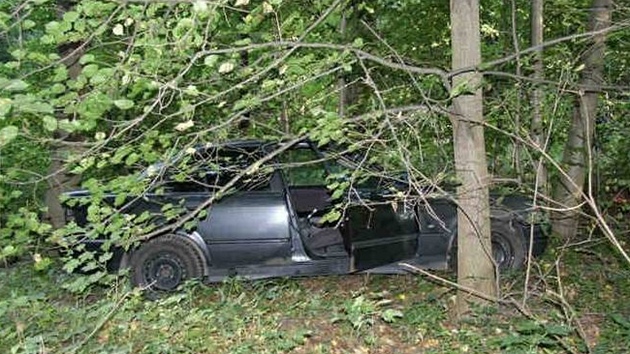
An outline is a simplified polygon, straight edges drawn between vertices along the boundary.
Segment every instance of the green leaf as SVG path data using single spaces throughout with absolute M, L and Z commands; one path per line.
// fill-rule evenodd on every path
M 239 40 L 238 40 L 232 43 L 233 46 L 246 46 L 252 43 L 251 38 L 244 38 Z
M 0 130 L 0 147 L 2 147 L 6 145 L 16 138 L 18 134 L 19 131 L 17 127 L 13 126 L 7 126 L 1 129 Z
M 208 12 L 208 5 L 206 1 L 204 0 L 195 0 L 193 3 L 193 10 L 197 13 L 201 13 L 203 14 Z
M 30 20 L 24 20 L 22 24 L 23 29 L 30 29 L 36 26 L 36 23 L 34 21 Z
M 230 62 L 225 62 L 221 64 L 218 70 L 220 74 L 221 73 L 224 74 L 229 73 L 234 70 L 235 66 L 234 63 Z
M 68 73 L 67 69 L 65 65 L 60 65 L 55 68 L 53 78 L 52 76 L 52 81 L 55 82 L 60 82 L 66 80 L 68 77 Z
M 48 269 L 52 263 L 51 259 L 47 257 L 42 257 L 38 254 L 35 254 L 34 258 L 35 262 L 34 267 L 37 271 L 42 271 Z
M 548 334 L 560 336 L 566 336 L 572 332 L 572 330 L 570 327 L 562 325 L 552 325 L 554 324 L 545 326 L 545 330 L 546 330 Z
M 194 122 L 191 120 L 189 120 L 178 124 L 175 126 L 175 130 L 182 132 L 194 126 Z
M 8 82 L 2 89 L 3 90 L 11 92 L 22 91 L 28 88 L 29 85 L 25 82 L 21 80 L 17 79 Z
M 60 34 L 60 23 L 56 21 L 51 21 L 45 25 L 46 32 L 54 36 Z
M 332 194 L 331 199 L 334 200 L 339 199 L 345 192 L 345 190 L 341 188 L 337 189 L 335 189 Z
M 321 219 L 321 222 L 333 222 L 339 220 L 341 216 L 341 212 L 339 210 L 335 209 L 332 210 L 324 215 Z
M 82 65 L 94 62 L 95 58 L 96 57 L 92 54 L 85 54 L 80 58 L 79 63 Z
M 116 24 L 112 30 L 112 33 L 117 36 L 122 36 L 124 33 L 124 29 L 122 24 Z
M 59 128 L 65 131 L 69 132 L 73 132 L 79 129 L 80 128 L 80 124 L 77 120 L 70 121 L 67 119 L 63 119 L 58 122 Z
M 50 88 L 51 93 L 56 94 L 60 94 L 64 93 L 66 89 L 65 85 L 64 85 L 60 83 L 54 83 Z
M 97 73 L 99 69 L 98 65 L 94 64 L 88 64 L 90 65 L 86 65 L 81 72 L 82 75 L 89 78 L 93 76 Z
M 17 60 L 21 60 L 25 58 L 27 53 L 25 50 L 19 49 L 17 49 L 11 52 L 11 56 L 15 58 Z
M 122 110 L 126 110 L 131 108 L 134 106 L 134 102 L 128 99 L 118 99 L 120 100 L 115 100 L 114 103 L 115 106 Z
M 101 68 L 103 69 L 99 69 L 97 73 L 90 80 L 91 84 L 95 85 L 102 84 L 107 82 L 112 78 L 115 71 L 113 69 L 109 68 Z
M 180 18 L 176 26 L 173 30 L 173 36 L 176 38 L 181 38 L 193 28 L 195 23 L 193 19 L 189 18 Z
M 56 130 L 58 126 L 57 120 L 55 117 L 48 115 L 47 115 L 43 117 L 43 121 L 44 127 L 47 131 L 51 131 L 51 132 Z
M 126 200 L 127 197 L 125 193 L 118 193 L 115 198 L 114 202 L 114 206 L 120 206 L 124 204 Z
M 397 318 L 401 318 L 403 317 L 403 313 L 399 310 L 393 309 L 387 309 L 381 313 L 381 317 L 385 322 L 389 323 L 393 323 Z
M 68 22 L 72 22 L 76 21 L 79 17 L 79 13 L 75 11 L 67 11 L 69 12 L 65 12 L 63 16 L 63 20 Z
M 79 267 L 81 263 L 78 259 L 74 258 L 72 259 L 71 259 L 64 264 L 62 268 L 67 272 L 70 273 L 72 272 Z
M 128 166 L 130 166 L 134 164 L 140 160 L 140 155 L 134 152 L 127 156 L 125 163 Z
M 214 67 L 218 61 L 219 57 L 220 56 L 214 55 L 209 55 L 204 58 L 204 65 L 211 67 Z
M 0 98 L 0 119 L 3 119 L 7 116 L 10 111 L 12 106 L 12 102 L 11 99 L 5 98 Z
M 16 248 L 12 245 L 6 245 L 2 250 L 2 252 L 0 252 L 0 259 L 1 259 L 6 257 L 7 258 L 14 255 L 18 253 L 18 249 Z
M 353 42 L 353 47 L 360 48 L 364 45 L 363 39 L 359 37 L 357 37 Z
M 24 112 L 33 113 L 43 113 L 52 114 L 54 113 L 54 109 L 49 103 L 43 102 L 26 102 L 17 107 L 20 111 Z

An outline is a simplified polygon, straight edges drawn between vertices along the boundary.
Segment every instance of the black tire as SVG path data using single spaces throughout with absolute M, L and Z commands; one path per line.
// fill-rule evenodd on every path
M 501 272 L 508 270 L 514 270 L 522 268 L 526 259 L 526 253 L 525 240 L 522 231 L 520 227 L 515 227 L 512 222 L 503 220 L 492 220 L 491 225 L 492 250 L 494 260 L 496 264 Z M 448 265 L 449 269 L 457 272 L 457 239 L 451 247 L 451 252 L 449 256 Z
M 203 277 L 207 265 L 206 258 L 203 253 L 193 241 L 184 237 L 175 235 L 164 235 L 151 240 L 143 244 L 130 255 L 129 263 L 130 267 L 130 279 L 133 286 L 142 288 L 154 292 L 166 292 L 173 291 L 187 280 Z
M 522 268 L 526 259 L 526 252 L 525 241 L 521 227 L 515 227 L 511 221 L 497 220 L 493 220 L 491 227 L 492 247 L 493 257 L 500 271 L 510 270 L 514 270 Z

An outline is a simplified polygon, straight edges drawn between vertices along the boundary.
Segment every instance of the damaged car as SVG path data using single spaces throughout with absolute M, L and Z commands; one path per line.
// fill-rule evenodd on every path
M 236 277 L 248 279 L 341 274 L 357 272 L 403 273 L 402 262 L 425 269 L 447 269 L 456 256 L 457 238 L 457 205 L 450 193 L 410 188 L 406 176 L 391 177 L 360 164 L 342 153 L 322 149 L 312 142 L 274 143 L 258 141 L 234 141 L 220 144 L 206 144 L 184 152 L 170 162 L 151 165 L 139 178 L 150 179 L 149 188 L 117 208 L 117 213 L 131 215 L 150 214 L 156 226 L 150 239 L 142 239 L 130 247 L 114 246 L 110 267 L 129 269 L 132 285 L 159 291 L 172 291 L 186 280 L 197 278 L 210 282 Z M 546 240 L 543 224 L 534 215 L 530 200 L 520 195 L 492 195 L 491 202 L 492 255 L 499 270 L 518 269 L 526 262 L 530 249 L 535 257 L 544 251 Z M 90 228 L 89 213 L 90 193 L 84 189 L 66 193 L 66 221 L 86 230 Z M 194 226 L 164 215 L 174 206 L 179 206 L 188 214 L 194 214 Z M 106 234 L 81 239 L 86 249 L 98 251 L 109 238 Z M 101 198 L 112 206 L 117 195 L 112 193 Z M 358 178 L 351 177 L 360 169 L 371 171 Z M 181 160 L 186 160 L 187 168 L 181 168 Z

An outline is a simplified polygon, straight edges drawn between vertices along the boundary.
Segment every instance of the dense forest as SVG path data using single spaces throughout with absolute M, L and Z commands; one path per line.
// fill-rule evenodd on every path
M 623 0 L 394 0 L 190 0 L 3 0 L 0 4 L 0 351 L 16 353 L 81 352 L 352 352 L 363 353 L 470 352 L 577 353 L 624 352 L 630 345 L 630 260 L 628 244 L 630 205 L 630 55 L 630 2 Z M 254 139 L 271 142 L 312 141 L 316 146 L 340 148 L 373 169 L 360 169 L 326 180 L 335 201 L 375 169 L 381 176 L 404 176 L 408 189 L 396 192 L 399 199 L 421 192 L 452 196 L 458 207 L 459 236 L 453 272 L 414 269 L 410 274 L 391 276 L 368 275 L 252 281 L 230 279 L 207 287 L 190 281 L 171 295 L 149 300 L 128 283 L 129 274 L 108 270 L 116 246 L 130 251 L 161 235 L 148 214 L 132 215 L 120 211 L 128 199 L 153 188 L 146 169 L 188 154 L 202 144 Z M 499 273 L 487 251 L 491 241 L 489 195 L 524 195 L 532 207 L 531 222 L 542 224 L 549 244 L 543 256 L 528 259 L 520 270 Z M 241 170 L 207 202 L 208 206 L 233 192 L 233 187 L 266 167 L 264 158 L 237 169 Z M 68 191 L 80 189 L 91 196 L 82 202 L 90 228 L 67 221 Z M 184 229 L 194 229 L 204 212 L 183 213 L 175 205 L 161 211 Z M 347 205 L 339 201 L 324 218 L 342 223 Z M 86 250 L 82 239 L 108 235 L 100 251 Z

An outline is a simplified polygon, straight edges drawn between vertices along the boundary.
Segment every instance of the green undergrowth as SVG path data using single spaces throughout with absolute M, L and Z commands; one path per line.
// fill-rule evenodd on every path
M 466 320 L 456 323 L 450 316 L 455 292 L 418 275 L 391 276 L 357 275 L 351 276 L 269 280 L 250 282 L 235 280 L 213 285 L 187 284 L 179 293 L 154 301 L 147 300 L 138 292 L 130 291 L 125 282 L 80 295 L 68 293 L 59 286 L 73 277 L 52 269 L 44 272 L 34 270 L 32 265 L 22 263 L 0 270 L 0 353 L 72 352 L 83 353 L 347 353 L 481 353 L 545 353 L 584 352 L 607 353 L 624 352 L 630 345 L 630 317 L 628 267 L 607 258 L 603 264 L 598 255 L 607 249 L 601 246 L 590 249 L 565 252 L 557 265 L 549 260 L 532 268 L 525 315 L 509 304 L 474 311 Z M 503 294 L 521 302 L 524 276 L 516 273 L 502 279 Z

